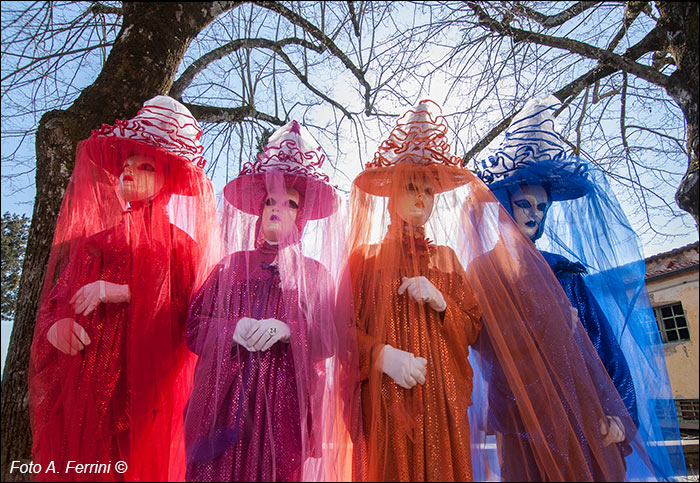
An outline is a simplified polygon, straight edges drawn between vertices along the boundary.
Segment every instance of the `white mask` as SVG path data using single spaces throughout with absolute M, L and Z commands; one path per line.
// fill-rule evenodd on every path
M 516 223 L 522 232 L 527 235 L 530 239 L 534 239 L 539 230 L 540 226 L 544 221 L 549 203 L 548 195 L 543 187 L 538 185 L 522 185 L 511 197 L 511 209 Z

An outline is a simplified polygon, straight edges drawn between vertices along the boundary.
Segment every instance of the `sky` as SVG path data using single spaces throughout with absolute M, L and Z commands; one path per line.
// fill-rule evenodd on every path
M 342 173 L 333 170 L 330 163 L 326 163 L 325 170 L 331 178 L 331 182 L 335 184 L 345 192 L 344 200 L 346 201 L 351 179 L 361 171 L 361 164 L 357 158 L 361 158 L 366 161 L 370 159 L 378 144 L 370 142 L 365 146 L 354 146 L 343 151 L 353 154 L 344 156 L 352 159 L 340 160 L 336 159 L 337 164 L 344 167 Z M 24 189 L 18 192 L 12 193 L 10 189 L 5 189 L 5 182 L 3 178 L 2 203 L 2 213 L 8 212 L 23 214 L 31 217 L 33 208 L 33 200 L 35 193 L 35 189 L 33 177 L 34 173 L 30 172 L 22 176 L 16 183 L 26 185 Z M 657 240 L 648 242 L 643 245 L 645 256 L 649 256 L 676 248 L 697 241 L 697 233 L 692 232 L 686 236 L 679 237 L 671 241 Z M 2 330 L 0 344 L 3 369 L 12 326 L 12 321 L 2 321 Z M 221 192 L 227 181 L 223 170 L 219 170 L 212 180 L 217 194 Z M 501 136 L 491 144 L 492 150 L 500 142 Z M 382 133 L 375 130 L 374 136 L 381 137 Z M 206 139 L 202 139 L 202 143 L 206 143 Z M 371 125 L 368 129 L 372 129 Z
M 334 165 L 342 167 L 342 171 L 334 170 L 330 162 L 326 163 L 324 171 L 331 177 L 331 182 L 339 187 L 344 197 L 344 201 L 347 201 L 351 180 L 361 171 L 363 163 L 371 159 L 383 135 L 389 133 L 382 133 L 378 126 L 370 123 L 366 128 L 371 140 L 364 145 L 358 145 L 350 141 L 334 154 L 332 161 Z M 8 185 L 5 178 L 2 179 L 2 213 L 8 212 L 32 216 L 35 192 L 34 171 L 30 170 L 13 180 L 13 185 L 23 187 L 18 190 Z M 646 257 L 692 243 L 698 240 L 697 233 L 691 230 L 687 235 L 677 237 L 671 240 L 666 240 L 658 238 L 642 237 L 644 253 Z M 3 369 L 12 326 L 12 321 L 2 321 L 2 330 L 0 337 L 1 362 Z M 223 169 L 218 169 L 212 180 L 215 190 L 219 194 L 228 180 Z M 687 230 L 686 226 L 693 221 L 690 215 L 684 214 L 684 218 L 677 221 L 678 231 Z M 500 135 L 484 152 L 486 153 L 496 148 L 504 135 Z M 207 141 L 205 135 L 201 140 L 206 147 Z M 3 176 L 7 173 L 3 165 Z M 31 153 L 27 152 L 26 156 L 31 157 Z M 435 94 L 435 98 L 439 98 L 439 94 Z M 451 140 L 453 147 L 455 140 Z M 3 143 L 4 150 L 7 143 Z M 675 224 L 671 223 L 671 229 Z
M 366 121 L 364 134 L 369 138 L 366 142 L 359 144 L 353 140 L 352 132 L 346 133 L 346 141 L 341 145 L 326 150 L 329 155 L 326 171 L 331 178 L 331 182 L 339 187 L 346 200 L 351 181 L 361 170 L 364 163 L 370 160 L 380 141 L 388 132 L 382 130 L 377 122 Z M 33 139 L 29 139 L 24 142 L 18 158 L 26 162 L 27 167 L 2 165 L 2 183 L 1 206 L 2 212 L 32 215 L 35 190 L 34 171 L 32 166 L 34 155 Z M 697 241 L 697 231 L 687 228 L 694 225 L 691 215 L 683 214 L 676 220 L 666 220 L 669 233 L 685 233 L 674 238 L 654 237 L 648 234 L 641 235 L 645 257 L 677 248 Z M 427 88 L 426 96 L 444 104 L 443 109 L 445 115 L 455 111 L 460 107 L 449 103 L 449 99 L 445 99 L 444 83 L 437 77 Z M 3 157 L 13 149 L 19 140 L 3 121 L 2 144 Z M 3 321 L 1 338 L 3 367 L 12 323 Z M 227 181 L 224 169 L 218 169 L 212 179 L 216 192 L 220 193 Z M 347 85 L 343 79 L 339 77 L 334 84 L 336 98 L 342 98 Z M 210 156 L 220 147 L 208 142 L 206 132 L 201 140 L 207 149 L 204 156 Z M 496 148 L 502 139 L 503 134 L 492 142 L 490 146 L 483 151 L 484 155 Z M 400 114 L 411 106 L 396 104 L 392 107 L 396 114 Z M 315 115 L 320 119 L 331 116 L 328 111 L 319 110 Z M 326 142 L 321 133 L 312 131 L 322 145 Z M 454 149 L 456 145 L 454 132 L 448 134 Z M 88 85 L 91 81 L 90 75 L 86 75 L 83 84 Z M 667 193 L 669 203 L 675 203 L 672 193 Z M 331 163 L 343 169 L 336 171 L 332 170 Z M 632 212 L 632 207 L 623 205 L 626 212 Z M 406 92 L 410 91 L 411 85 L 402 87 Z M 35 115 L 33 122 L 38 123 L 39 115 Z M 483 120 L 487 124 L 497 120 Z M 16 175 L 13 179 L 6 178 L 9 175 Z M 619 186 L 613 189 L 623 189 Z

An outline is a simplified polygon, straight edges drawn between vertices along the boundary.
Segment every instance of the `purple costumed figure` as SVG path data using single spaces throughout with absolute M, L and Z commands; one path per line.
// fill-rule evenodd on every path
M 343 263 L 344 227 L 338 211 L 341 199 L 319 170 L 326 156 L 304 127 L 293 121 L 278 130 L 254 163 L 245 164 L 240 174 L 223 189 L 226 202 L 222 219 L 224 244 L 228 250 L 190 304 L 186 333 L 189 348 L 199 356 L 185 424 L 188 481 L 284 481 L 344 479 L 349 473 L 349 436 L 341 412 L 340 371 L 352 366 L 345 357 L 352 353 L 352 343 L 337 328 L 335 303 L 336 275 Z

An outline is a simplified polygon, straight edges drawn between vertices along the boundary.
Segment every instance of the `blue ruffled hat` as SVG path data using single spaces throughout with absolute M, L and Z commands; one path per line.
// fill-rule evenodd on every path
M 565 145 L 555 127 L 553 113 L 561 103 L 555 96 L 551 95 L 544 98 L 536 98 L 528 101 L 524 107 L 515 117 L 506 131 L 504 140 L 495 153 L 476 163 L 476 174 L 494 192 L 524 184 L 548 185 L 552 201 L 558 201 L 578 198 L 588 193 L 594 187 L 588 175 L 588 162 L 574 155 L 567 155 Z

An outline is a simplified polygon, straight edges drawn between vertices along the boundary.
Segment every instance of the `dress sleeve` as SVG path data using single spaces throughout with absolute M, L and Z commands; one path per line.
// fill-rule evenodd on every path
M 311 320 L 308 326 L 309 331 L 308 335 L 309 347 L 313 362 L 317 362 L 335 355 L 337 342 L 337 324 L 334 318 L 339 315 L 335 309 L 335 303 L 334 296 L 336 292 L 335 285 L 330 273 L 321 263 L 313 261 L 315 281 L 309 287 L 314 289 L 309 298 L 313 305 L 310 312 Z
M 374 258 L 370 259 L 366 258 L 362 252 L 358 250 L 349 256 L 349 265 L 351 274 L 353 298 L 355 313 L 358 350 L 358 357 L 360 369 L 360 380 L 365 380 L 369 378 L 371 363 L 374 352 L 385 344 L 378 338 L 369 334 L 369 329 L 368 325 L 371 318 L 373 308 L 370 302 L 375 294 L 370 293 L 372 285 L 368 279 L 374 272 L 372 265 Z
M 196 275 L 196 268 L 199 264 L 201 259 L 201 250 L 199 244 L 188 235 L 176 226 L 171 225 L 172 237 L 174 244 L 174 249 L 170 258 L 170 271 L 172 279 L 171 303 L 176 315 L 176 319 L 181 325 L 187 313 Z
M 428 278 L 442 294 L 446 302 L 446 309 L 442 315 L 443 324 L 447 331 L 456 335 L 459 340 L 465 339 L 467 345 L 472 345 L 476 340 L 481 330 L 481 310 L 473 291 L 468 283 L 465 272 L 453 251 L 443 246 L 445 253 L 440 257 L 446 259 L 447 263 L 444 263 L 443 273 L 431 274 Z
M 223 271 L 222 265 L 217 265 L 212 271 L 201 287 L 194 296 L 189 306 L 188 314 L 186 320 L 186 328 L 185 332 L 187 345 L 190 350 L 196 354 L 200 355 L 206 341 L 208 332 L 211 327 L 212 323 L 215 323 L 220 282 Z
M 73 294 L 79 287 L 72 287 L 69 281 L 72 277 L 70 276 L 73 266 L 69 266 L 62 274 L 56 284 L 51 291 L 49 296 L 46 300 L 44 310 L 41 311 L 42 315 L 40 323 L 42 324 L 41 330 L 46 330 L 55 322 L 64 318 L 75 318 L 75 313 L 69 302 Z
M 70 256 L 72 245 L 80 246 L 85 243 L 83 238 L 77 243 L 65 242 L 61 249 L 70 261 L 64 264 L 58 275 L 55 279 L 55 283 L 40 308 L 37 320 L 37 329 L 45 333 L 56 321 L 66 318 L 75 318 L 76 314 L 69 302 L 76 291 L 84 285 L 86 274 L 90 272 L 90 268 L 93 264 L 92 256 L 87 252 L 77 255 Z
M 595 298 L 586 285 L 582 275 L 577 273 L 572 275 L 570 287 L 567 291 L 570 299 L 574 301 L 579 317 L 605 368 L 625 405 L 634 423 L 638 425 L 638 417 L 636 403 L 636 394 L 629 366 L 610 324 Z M 627 440 L 635 433 L 635 428 L 626 428 Z M 623 421 L 628 419 L 622 417 Z

